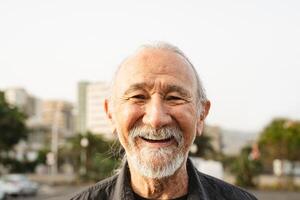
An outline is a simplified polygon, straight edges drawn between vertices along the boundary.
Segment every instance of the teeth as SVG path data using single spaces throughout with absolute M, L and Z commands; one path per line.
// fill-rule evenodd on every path
M 142 138 L 150 140 L 158 140 L 156 141 L 162 140 L 166 140 L 171 139 L 171 137 L 167 137 L 157 136 L 149 136 L 145 137 L 142 137 Z

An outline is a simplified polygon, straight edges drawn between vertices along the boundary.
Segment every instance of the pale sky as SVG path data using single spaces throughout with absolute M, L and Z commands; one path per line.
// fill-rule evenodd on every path
M 78 81 L 83 80 L 95 81 L 110 80 L 114 71 L 121 60 L 140 45 L 146 42 L 161 40 L 175 44 L 184 51 L 196 67 L 202 79 L 212 105 L 211 111 L 207 121 L 210 125 L 218 125 L 224 128 L 245 131 L 260 131 L 273 117 L 288 117 L 300 120 L 300 0 L 261 0 L 237 1 L 213 0 L 208 1 L 192 0 L 179 1 L 171 0 L 156 0 L 148 1 L 138 0 L 114 1 L 36 0 L 0 0 L 0 89 L 12 86 L 22 86 L 30 93 L 43 99 L 65 99 L 76 103 L 76 85 Z

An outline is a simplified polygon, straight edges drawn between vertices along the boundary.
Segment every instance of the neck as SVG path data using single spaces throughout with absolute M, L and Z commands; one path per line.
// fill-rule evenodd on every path
M 186 195 L 188 191 L 188 176 L 186 166 L 186 161 L 172 176 L 166 177 L 159 179 L 155 179 L 147 177 L 141 176 L 137 170 L 128 162 L 131 176 L 131 185 L 134 192 L 140 196 L 145 198 L 154 199 L 170 199 L 180 197 Z

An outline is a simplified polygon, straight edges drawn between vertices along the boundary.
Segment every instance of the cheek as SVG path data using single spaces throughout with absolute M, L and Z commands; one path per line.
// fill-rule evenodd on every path
M 177 110 L 176 109 L 176 113 L 174 113 L 175 118 L 182 131 L 183 131 L 184 143 L 185 148 L 189 148 L 193 141 L 197 131 L 197 114 L 194 109 L 193 109 L 189 107 L 184 107 L 183 109 Z
M 142 115 L 142 111 L 140 107 L 131 105 L 121 105 L 117 110 L 116 114 L 117 118 L 116 123 L 119 132 L 120 130 L 123 135 L 128 135 L 129 130 L 132 128 L 141 117 Z
M 129 140 L 128 135 L 129 137 L 129 132 L 134 125 L 138 122 L 142 115 L 142 111 L 138 108 L 139 107 L 126 105 L 127 106 L 120 106 L 116 113 L 117 118 L 116 125 L 119 136 L 120 143 L 121 143 L 127 153 L 130 152 L 129 145 Z

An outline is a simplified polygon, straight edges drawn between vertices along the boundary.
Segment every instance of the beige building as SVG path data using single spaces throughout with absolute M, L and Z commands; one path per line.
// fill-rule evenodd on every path
M 60 134 L 58 135 L 63 138 L 71 136 L 74 134 L 74 124 L 73 109 L 73 105 L 70 103 L 65 101 L 55 100 L 44 100 L 42 104 L 42 121 L 44 125 L 50 126 L 51 129 L 56 128 Z
M 89 131 L 95 134 L 100 134 L 109 139 L 113 138 L 112 132 L 109 121 L 106 116 L 103 105 L 105 97 L 109 94 L 109 84 L 105 82 L 95 82 L 91 83 L 85 82 L 80 82 L 78 85 L 78 111 L 77 122 L 81 126 L 77 126 L 77 130 L 83 133 Z

